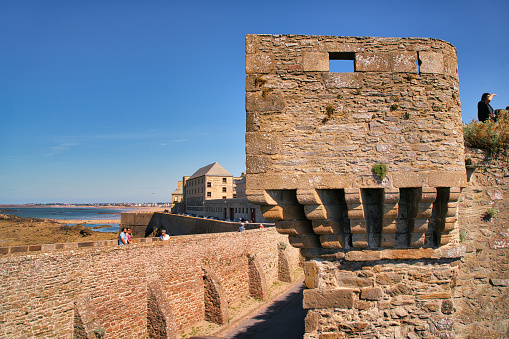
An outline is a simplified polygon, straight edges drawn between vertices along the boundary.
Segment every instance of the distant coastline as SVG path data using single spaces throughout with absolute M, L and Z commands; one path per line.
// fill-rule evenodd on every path
M 169 207 L 141 206 L 138 204 L 36 204 L 0 204 L 0 214 L 11 214 L 23 217 L 52 220 L 60 224 L 70 225 L 77 224 L 103 224 L 116 225 L 120 224 L 120 214 L 126 212 L 162 212 L 169 209 Z

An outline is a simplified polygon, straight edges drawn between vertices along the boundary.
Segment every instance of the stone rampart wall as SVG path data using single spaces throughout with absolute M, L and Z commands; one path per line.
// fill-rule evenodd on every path
M 267 296 L 267 288 L 279 278 L 282 254 L 285 258 L 286 272 L 293 272 L 300 264 L 300 255 L 297 250 L 288 245 L 287 236 L 281 235 L 273 229 L 173 237 L 170 240 L 121 246 L 88 247 L 27 254 L 23 253 L 11 253 L 0 258 L 0 338 L 42 337 L 65 338 L 86 334 L 90 338 L 95 338 L 94 331 L 104 330 L 109 338 L 143 338 L 163 333 L 164 337 L 175 338 L 179 332 L 206 318 L 205 314 L 212 315 L 211 319 L 222 319 L 227 322 L 228 309 L 252 294 L 263 298 Z M 216 309 L 209 307 L 210 296 L 214 296 L 211 304 L 220 305 Z M 213 293 L 206 289 L 221 286 Z M 286 244 L 283 255 L 281 251 L 281 244 Z
M 153 212 L 127 212 L 121 214 L 121 227 L 127 227 L 131 229 L 136 237 L 143 237 L 149 235 L 158 228 L 164 228 L 169 235 L 183 235 L 211 233 L 234 232 L 240 227 L 240 223 L 209 219 L 197 217 L 184 216 L 173 214 Z M 251 224 L 246 222 L 245 229 L 256 229 L 260 228 L 260 223 Z
M 466 254 L 461 260 L 456 281 L 454 300 L 456 310 L 455 323 L 456 332 L 460 338 L 509 338 L 509 166 L 509 153 L 505 153 L 495 156 L 484 150 L 465 148 L 465 157 L 473 162 L 469 172 L 470 180 L 467 187 L 463 189 L 459 212 L 459 222 L 460 244 L 466 246 Z M 486 219 L 486 211 L 491 208 L 497 212 L 491 220 Z

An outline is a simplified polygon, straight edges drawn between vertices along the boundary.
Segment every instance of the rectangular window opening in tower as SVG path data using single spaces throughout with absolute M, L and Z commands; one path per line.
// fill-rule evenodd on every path
M 329 72 L 338 73 L 346 73 L 355 72 L 355 52 L 329 52 Z

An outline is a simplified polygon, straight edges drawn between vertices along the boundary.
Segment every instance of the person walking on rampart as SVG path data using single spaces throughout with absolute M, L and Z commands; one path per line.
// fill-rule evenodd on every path
M 126 233 L 127 235 L 127 243 L 130 244 L 133 242 L 132 238 L 133 240 L 132 232 L 130 228 L 128 228 Z
M 126 245 L 128 244 L 127 233 L 127 228 L 123 228 L 121 233 L 119 235 L 118 245 Z
M 478 108 L 478 119 L 481 123 L 489 119 L 496 121 L 496 117 L 494 113 L 494 111 L 490 103 L 495 95 L 497 94 L 491 93 L 493 94 L 487 93 L 483 93 L 482 98 L 481 96 L 481 101 L 479 101 L 477 106 Z
M 167 234 L 165 229 L 162 229 L 161 232 L 160 240 L 163 241 L 169 240 L 170 238 L 171 237 Z

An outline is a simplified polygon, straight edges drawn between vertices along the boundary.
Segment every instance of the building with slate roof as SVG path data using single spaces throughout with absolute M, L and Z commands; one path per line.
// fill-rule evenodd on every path
M 179 181 L 177 189 L 173 192 L 172 197 L 173 206 L 172 213 L 185 213 L 200 216 L 205 216 L 214 217 L 223 220 L 238 220 L 242 219 L 254 222 L 268 222 L 263 217 L 259 207 L 250 203 L 247 199 L 245 192 L 245 178 L 244 173 L 239 177 L 235 177 L 218 163 L 216 162 L 198 169 L 195 173 L 190 176 L 184 176 L 182 181 Z

